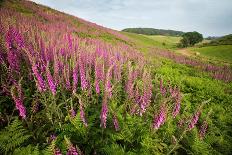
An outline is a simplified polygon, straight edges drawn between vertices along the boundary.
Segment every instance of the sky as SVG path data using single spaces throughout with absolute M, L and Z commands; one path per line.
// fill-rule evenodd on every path
M 193 31 L 197 31 L 203 34 L 204 37 L 211 36 L 220 36 L 228 34 L 232 34 L 232 0 L 31 0 L 37 3 L 45 5 L 57 10 L 76 16 L 105 27 L 111 28 L 117 30 L 121 30 L 125 28 L 138 27 L 145 27 L 163 29 L 167 29 L 178 30 L 186 32 Z

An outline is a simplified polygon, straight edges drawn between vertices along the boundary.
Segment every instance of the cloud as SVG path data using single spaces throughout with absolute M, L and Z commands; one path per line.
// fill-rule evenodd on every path
M 180 30 L 185 31 L 198 31 L 206 36 L 210 35 L 213 36 L 218 36 L 227 34 L 232 33 L 232 10 L 231 8 L 232 4 L 232 0 L 142 0 L 144 1 L 138 0 L 55 0 L 33 0 L 34 2 L 46 5 L 58 10 L 80 17 L 103 26 L 119 30 L 129 27 L 150 27 L 159 28 Z

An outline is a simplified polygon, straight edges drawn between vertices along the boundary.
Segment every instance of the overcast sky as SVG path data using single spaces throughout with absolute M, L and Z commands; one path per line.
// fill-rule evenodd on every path
M 31 0 L 37 3 L 45 5 L 50 7 L 76 16 L 109 28 L 120 30 L 130 27 L 147 27 L 165 29 L 169 29 L 185 31 L 197 31 L 203 34 L 205 37 L 210 36 L 219 36 L 228 34 L 232 34 L 232 0 Z

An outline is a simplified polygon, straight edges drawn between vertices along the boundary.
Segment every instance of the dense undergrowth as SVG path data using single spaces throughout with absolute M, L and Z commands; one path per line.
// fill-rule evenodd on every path
M 107 29 L 72 16 L 26 1 L 15 1 L 11 0 L 2 2 L 0 10 L 0 59 L 1 65 L 0 69 L 1 75 L 0 88 L 0 154 L 72 154 L 195 154 L 228 154 L 232 153 L 231 134 L 231 84 L 213 79 L 210 75 L 197 69 L 178 64 L 160 57 L 159 55 L 153 55 L 149 59 L 137 50 L 143 47 L 142 40 L 139 48 L 136 47 L 133 38 L 127 37 L 114 30 Z M 144 46 L 144 51 L 148 49 Z

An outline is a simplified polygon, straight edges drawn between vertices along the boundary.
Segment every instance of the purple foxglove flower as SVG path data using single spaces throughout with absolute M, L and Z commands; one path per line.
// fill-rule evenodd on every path
M 163 80 L 161 78 L 160 83 L 160 91 L 163 97 L 164 96 L 165 96 L 167 91 L 165 87 L 163 85 Z
M 198 121 L 199 118 L 201 113 L 200 111 L 197 111 L 192 118 L 188 126 L 188 127 L 189 130 L 193 129 Z
M 78 155 L 78 152 L 76 148 L 72 145 L 70 145 L 68 151 L 66 155 Z
M 19 115 L 24 119 L 26 118 L 26 109 L 23 104 L 22 100 L 18 98 L 17 98 L 15 99 L 14 100 L 16 105 L 16 109 L 20 110 L 19 111 Z
M 77 67 L 74 67 L 73 70 L 73 93 L 77 92 L 76 91 L 76 89 L 78 82 L 78 78 Z
M 34 64 L 32 66 L 32 70 L 35 77 L 36 77 L 36 81 L 37 89 L 41 92 L 46 90 L 45 82 L 44 81 L 42 76 L 39 72 L 38 69 L 38 65 Z
M 97 94 L 100 94 L 100 89 L 99 82 L 97 80 L 95 83 L 95 89 Z
M 23 96 L 22 92 L 21 87 L 20 85 L 16 85 L 17 91 L 17 97 L 16 95 L 12 90 L 12 93 L 11 94 L 16 106 L 16 109 L 19 110 L 19 116 L 21 116 L 24 120 L 26 117 L 26 109 L 24 105 L 23 104 Z
M 119 131 L 120 127 L 119 129 L 119 126 L 118 120 L 115 114 L 113 117 L 113 123 L 116 131 Z
M 46 74 L 47 79 L 49 87 L 53 95 L 55 96 L 56 92 L 56 85 L 51 74 L 50 70 L 49 69 L 49 65 L 47 65 Z
M 166 109 L 165 105 L 162 105 L 160 109 L 159 114 L 154 117 L 153 124 L 153 128 L 156 129 L 160 128 L 160 126 L 164 124 L 166 120 Z
M 101 112 L 100 118 L 101 120 L 101 125 L 100 126 L 104 128 L 106 128 L 106 124 L 108 112 L 107 101 L 107 97 L 105 96 L 103 100 Z
M 54 155 L 62 155 L 62 154 L 59 148 L 55 148 L 54 151 Z
M 74 108 L 71 108 L 69 111 L 72 118 L 74 118 L 76 115 L 76 110 L 75 112 Z
M 205 120 L 201 126 L 200 125 L 200 129 L 199 133 L 200 139 L 203 139 L 204 138 L 208 128 L 208 124 Z
M 7 53 L 7 59 L 11 69 L 17 72 L 21 71 L 20 70 L 20 62 L 19 57 L 17 53 L 16 49 L 10 49 Z
M 181 99 L 181 95 L 179 93 L 174 97 L 176 97 L 175 100 L 175 105 L 173 110 L 172 115 L 174 118 L 179 114 L 180 110 Z
M 111 66 L 108 70 L 106 75 L 106 79 L 105 90 L 108 94 L 107 96 L 109 96 L 109 98 L 112 97 L 112 92 L 111 79 L 111 75 L 110 77 L 111 71 L 113 66 Z
M 86 80 L 86 75 L 84 65 L 82 61 L 80 61 L 79 64 L 79 70 L 81 82 L 81 86 L 82 90 L 86 90 L 88 86 L 87 79 Z

